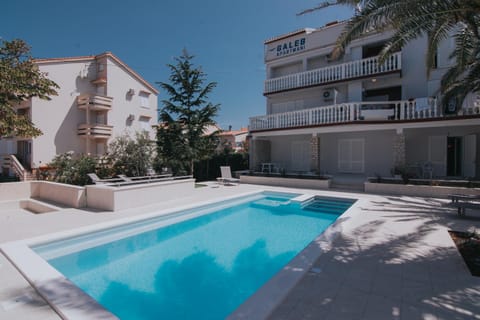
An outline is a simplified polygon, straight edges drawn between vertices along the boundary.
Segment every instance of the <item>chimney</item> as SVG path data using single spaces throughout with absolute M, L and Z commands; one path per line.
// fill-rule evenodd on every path
M 230 124 L 228 127 L 228 131 L 231 131 L 232 127 Z

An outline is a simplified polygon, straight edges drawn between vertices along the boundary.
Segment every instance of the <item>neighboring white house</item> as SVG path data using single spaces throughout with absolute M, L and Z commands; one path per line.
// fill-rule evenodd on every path
M 443 110 L 440 106 L 439 86 L 441 77 L 451 64 L 448 57 L 454 46 L 454 40 L 450 39 L 441 44 L 437 56 L 437 66 L 427 79 L 425 61 L 426 39 L 414 40 L 382 64 L 378 63 L 377 55 L 390 33 L 373 33 L 351 43 L 346 49 L 346 54 L 339 60 L 332 60 L 330 53 L 338 36 L 345 26 L 344 22 L 330 24 L 318 29 L 304 29 L 265 41 L 266 78 L 264 92 L 266 99 L 266 115 L 251 117 L 250 122 L 250 132 L 252 139 L 250 147 L 251 169 L 258 170 L 266 163 L 288 171 L 330 174 L 390 175 L 391 169 L 397 166 L 406 166 L 421 176 L 452 177 L 469 177 L 478 176 L 480 172 L 479 152 L 480 116 L 477 95 L 470 95 L 462 106 L 451 104 L 449 110 Z
M 106 147 L 110 140 L 116 136 L 126 133 L 132 134 L 136 131 L 146 130 L 153 139 L 155 130 L 151 127 L 157 123 L 157 90 L 112 53 L 108 52 L 93 56 L 89 56 L 47 59 L 39 59 L 35 61 L 41 72 L 45 72 L 48 78 L 56 82 L 60 88 L 57 96 L 52 96 L 51 102 L 34 98 L 18 107 L 18 113 L 28 115 L 37 128 L 42 129 L 43 135 L 33 139 L 14 137 L 0 139 L 0 163 L 4 172 L 12 168 L 14 159 L 8 156 L 14 154 L 27 169 L 38 167 L 51 161 L 55 155 L 70 151 L 80 154 L 101 155 L 106 152 Z

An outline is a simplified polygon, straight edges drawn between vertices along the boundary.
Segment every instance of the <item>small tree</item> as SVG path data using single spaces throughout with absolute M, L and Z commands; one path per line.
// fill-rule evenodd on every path
M 155 161 L 155 167 L 156 171 L 162 171 L 162 169 L 166 167 L 171 169 L 174 174 L 186 172 L 189 170 L 188 161 L 184 147 L 186 144 L 182 133 L 183 127 L 178 122 L 172 121 L 168 124 L 168 119 L 157 128 L 157 157 Z
M 28 117 L 17 114 L 15 107 L 33 97 L 37 97 L 46 100 L 50 100 L 49 96 L 57 94 L 56 89 L 60 87 L 53 81 L 48 79 L 44 73 L 40 72 L 32 57 L 29 55 L 30 48 L 24 41 L 20 40 L 6 41 L 0 40 L 0 134 L 0 138 L 10 136 L 35 137 L 42 134 L 41 130 L 35 127 Z
M 113 167 L 114 174 L 124 174 L 128 176 L 143 176 L 147 174 L 148 169 L 152 167 L 154 157 L 155 147 L 154 143 L 150 139 L 147 132 L 137 132 L 135 135 L 135 139 L 133 139 L 127 134 L 117 137 L 109 144 L 109 150 L 108 157 Z
M 162 122 L 157 130 L 158 156 L 158 163 L 169 165 L 174 164 L 177 168 L 184 167 L 193 175 L 195 161 L 203 159 L 215 148 L 215 134 L 205 135 L 206 127 L 215 123 L 213 119 L 217 114 L 220 105 L 215 105 L 207 101 L 209 94 L 217 84 L 215 82 L 211 82 L 204 86 L 206 75 L 200 68 L 195 68 L 191 62 L 193 58 L 185 49 L 180 57 L 175 58 L 177 65 L 168 65 L 171 71 L 169 79 L 171 83 L 157 82 L 166 91 L 170 98 L 162 101 L 163 105 L 160 116 Z

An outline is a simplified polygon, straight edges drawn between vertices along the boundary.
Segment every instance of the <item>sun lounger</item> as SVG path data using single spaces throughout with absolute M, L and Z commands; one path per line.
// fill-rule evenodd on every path
M 163 174 L 155 175 L 139 176 L 127 177 L 127 176 L 122 174 L 117 176 L 122 179 L 126 182 L 130 182 L 135 181 L 139 182 L 143 181 L 147 182 L 151 180 L 155 180 L 162 179 L 171 178 L 172 176 L 172 174 Z
M 466 209 L 480 209 L 480 195 L 472 195 L 456 194 L 452 194 L 448 196 L 451 198 L 450 206 L 457 208 L 459 217 L 460 216 L 465 216 L 466 214 Z
M 128 177 L 124 175 L 117 175 L 122 179 L 116 180 L 118 181 L 111 184 L 111 185 L 118 186 L 126 186 L 131 185 L 146 184 L 150 183 L 170 181 L 174 180 L 189 179 L 194 177 L 192 175 L 184 176 L 173 176 L 170 174 L 165 174 L 163 175 L 157 175 L 157 178 L 150 178 L 147 176 L 132 177 Z
M 221 171 L 221 177 L 218 177 L 216 180 L 224 185 L 226 185 L 230 183 L 239 183 L 241 179 L 233 178 L 231 174 L 231 170 L 229 166 L 222 166 L 220 167 Z
M 94 184 L 105 184 L 119 182 L 123 181 L 124 180 L 120 178 L 104 179 L 99 178 L 95 173 L 88 173 L 87 175 L 91 180 Z

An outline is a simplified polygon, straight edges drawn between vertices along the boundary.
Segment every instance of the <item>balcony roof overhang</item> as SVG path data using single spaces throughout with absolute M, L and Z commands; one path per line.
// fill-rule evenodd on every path
M 475 115 L 468 115 L 451 117 L 404 120 L 360 120 L 338 123 L 332 123 L 316 125 L 310 125 L 285 128 L 279 128 L 256 130 L 250 131 L 251 136 L 276 136 L 319 133 L 363 132 L 368 131 L 393 130 L 399 130 L 421 128 L 430 128 L 456 126 L 476 126 L 480 125 L 480 114 Z
M 310 85 L 292 88 L 277 91 L 271 92 L 265 92 L 263 93 L 264 97 L 276 94 L 281 93 L 289 92 L 298 90 L 319 87 L 330 86 L 334 84 L 344 83 L 365 79 L 379 78 L 380 77 L 394 74 L 398 74 L 401 78 L 402 74 L 402 70 L 391 70 L 393 71 L 389 71 L 381 73 L 370 75 L 361 76 L 345 79 L 330 81 L 325 82 L 317 84 Z

